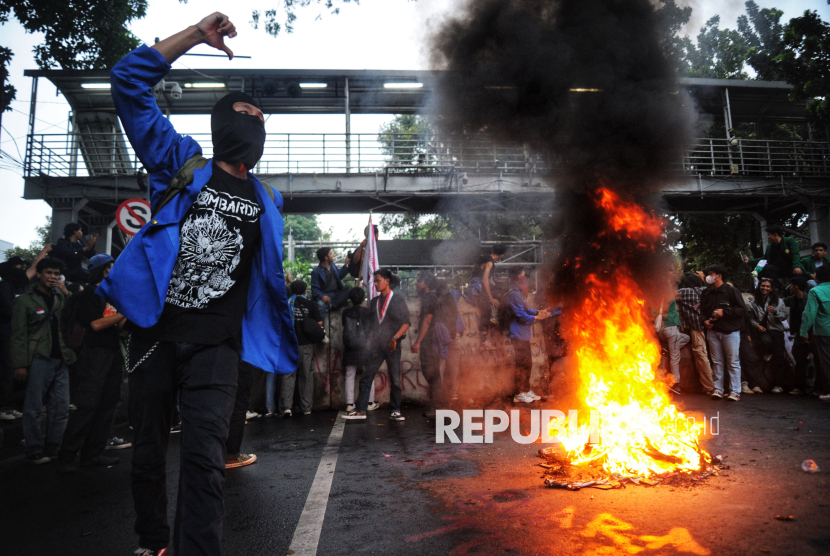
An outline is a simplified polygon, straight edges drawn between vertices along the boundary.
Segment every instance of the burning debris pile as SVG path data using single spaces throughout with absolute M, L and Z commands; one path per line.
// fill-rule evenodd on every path
M 639 474 L 607 473 L 597 459 L 588 464 L 574 464 L 565 452 L 553 448 L 539 449 L 539 456 L 547 461 L 540 465 L 545 471 L 545 486 L 553 489 L 579 490 L 586 488 L 595 488 L 605 490 L 626 488 L 626 485 L 655 486 L 661 485 L 684 488 L 699 486 L 704 479 L 721 475 L 724 471 L 729 470 L 729 465 L 724 463 L 722 456 L 713 456 L 711 460 L 701 461 L 701 468 L 692 473 L 680 471 L 668 471 L 653 475 Z
M 661 16 L 649 0 L 467 0 L 459 11 L 441 25 L 433 37 L 431 51 L 434 69 L 451 70 L 440 85 L 439 110 L 443 131 L 463 138 L 466 134 L 486 132 L 499 139 L 525 145 L 559 164 L 550 172 L 557 182 L 550 235 L 563 246 L 550 268 L 549 301 L 564 304 L 563 336 L 569 341 L 580 384 L 579 403 L 600 414 L 599 437 L 591 439 L 591 425 L 571 423 L 559 438 L 564 448 L 558 468 L 568 472 L 553 483 L 571 485 L 603 481 L 603 487 L 627 481 L 664 481 L 675 473 L 687 474 L 716 472 L 709 455 L 699 446 L 700 429 L 675 408 L 661 379 L 655 378 L 661 355 L 649 312 L 671 297 L 666 278 L 670 267 L 664 234 L 664 221 L 651 209 L 660 187 L 674 179 L 673 172 L 689 138 L 694 115 L 667 59 Z

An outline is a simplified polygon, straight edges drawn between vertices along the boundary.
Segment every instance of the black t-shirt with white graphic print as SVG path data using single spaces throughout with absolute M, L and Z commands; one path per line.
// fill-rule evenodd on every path
M 312 301 L 302 296 L 297 296 L 294 302 L 294 325 L 298 341 L 298 345 L 307 345 L 312 343 L 310 339 L 305 334 L 303 326 L 303 318 L 309 317 L 316 322 L 321 323 L 322 319 L 316 304 Z
M 247 179 L 234 178 L 214 163 L 212 175 L 181 222 L 179 250 L 161 317 L 156 325 L 150 328 L 136 330 L 138 334 L 158 340 L 217 345 L 232 339 L 239 344 L 242 321 L 246 307 L 252 257 L 261 235 L 259 218 L 261 212 L 252 183 Z

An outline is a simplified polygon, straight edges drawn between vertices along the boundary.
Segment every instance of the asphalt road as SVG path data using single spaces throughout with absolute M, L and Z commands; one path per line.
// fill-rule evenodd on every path
M 340 445 L 329 448 L 337 457 L 316 553 L 322 556 L 362 554 L 435 555 L 666 554 L 782 554 L 830 554 L 830 406 L 813 398 L 765 395 L 747 396 L 740 403 L 715 402 L 701 396 L 683 396 L 683 405 L 695 416 L 719 417 L 719 435 L 706 434 L 705 447 L 713 454 L 722 454 L 732 469 L 693 488 L 631 486 L 622 490 L 585 489 L 575 492 L 544 489 L 537 451 L 541 445 L 517 445 L 507 433 L 497 434 L 494 444 L 436 444 L 434 426 L 421 417 L 421 408 L 405 408 L 406 423 L 389 422 L 387 410 L 374 411 L 365 422 L 346 422 Z M 74 475 L 58 476 L 56 463 L 32 467 L 4 450 L 0 471 L 0 555 L 128 555 L 136 549 L 129 481 L 130 450 L 108 451 L 122 462 L 110 468 L 82 468 Z M 249 421 L 242 450 L 258 454 L 255 465 L 228 471 L 226 486 L 227 515 L 224 527 L 223 553 L 230 556 L 287 555 L 337 416 L 336 412 L 321 412 L 305 418 Z M 175 499 L 179 448 L 173 440 L 169 456 L 169 497 Z M 801 461 L 815 459 L 822 471 L 814 475 L 801 471 Z M 793 521 L 777 521 L 776 515 L 794 515 Z

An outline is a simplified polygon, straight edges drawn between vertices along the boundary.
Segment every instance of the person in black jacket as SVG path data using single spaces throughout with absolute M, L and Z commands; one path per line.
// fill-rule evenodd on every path
M 23 417 L 21 413 L 13 408 L 14 370 L 11 365 L 9 343 L 11 331 L 12 303 L 16 297 L 25 293 L 30 277 L 27 273 L 28 262 L 20 257 L 14 257 L 0 265 L 0 308 L 0 420 L 12 420 Z
M 347 408 L 347 412 L 354 411 L 355 407 L 354 385 L 356 372 L 358 367 L 365 367 L 368 348 L 368 337 L 371 325 L 371 309 L 362 305 L 365 298 L 365 291 L 359 287 L 355 287 L 350 291 L 349 298 L 353 305 L 342 312 L 343 339 L 344 348 L 342 364 L 345 370 L 345 388 Z M 380 406 L 374 401 L 375 389 L 373 380 L 370 390 L 368 411 L 376 410 Z
M 107 275 L 115 262 L 109 254 L 99 254 L 90 259 L 90 281 L 87 289 L 78 294 L 80 298 L 75 301 L 76 321 L 85 327 L 81 359 L 77 367 L 78 381 L 74 402 L 78 408 L 70 416 L 58 456 L 60 474 L 76 472 L 75 459 L 80 451 L 81 466 L 103 465 L 107 466 L 120 463 L 118 458 L 104 455 L 114 413 L 120 400 L 123 365 L 122 344 L 120 333 L 127 319 L 94 291 Z
M 708 331 L 707 338 L 710 354 L 713 364 L 713 379 L 715 390 L 711 395 L 713 399 L 722 399 L 724 392 L 724 369 L 728 367 L 730 387 L 729 400 L 738 402 L 741 392 L 740 341 L 740 332 L 747 309 L 741 294 L 737 289 L 726 283 L 727 269 L 721 265 L 712 265 L 704 271 L 706 283 L 710 286 L 701 294 L 701 313 L 704 319 L 704 325 Z
M 64 261 L 66 280 L 85 283 L 88 279 L 89 271 L 82 268 L 82 262 L 84 258 L 90 258 L 95 255 L 95 244 L 98 238 L 98 234 L 93 234 L 90 238 L 88 246 L 84 241 L 82 227 L 77 223 L 68 223 L 64 229 L 64 237 L 60 238 L 55 245 L 52 256 Z

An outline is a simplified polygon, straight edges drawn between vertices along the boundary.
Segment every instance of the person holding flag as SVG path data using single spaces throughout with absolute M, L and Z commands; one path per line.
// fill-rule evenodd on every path
M 353 254 L 349 253 L 349 273 L 354 277 L 362 280 L 365 289 L 369 300 L 373 299 L 377 294 L 373 285 L 373 273 L 380 268 L 377 253 L 377 234 L 378 230 L 377 226 L 372 224 L 372 215 L 370 211 L 369 222 L 368 226 L 364 230 L 364 239 L 358 248 Z

